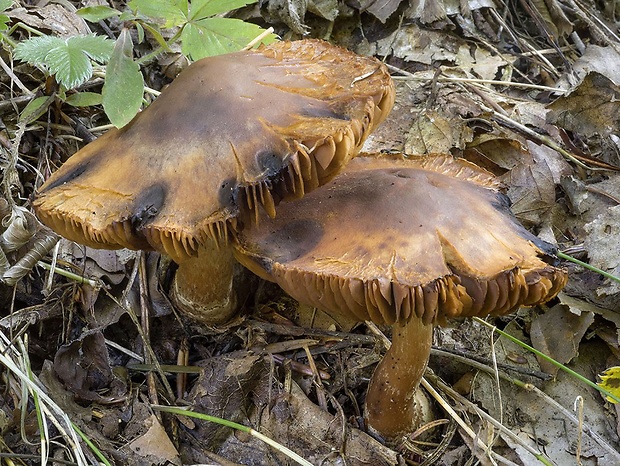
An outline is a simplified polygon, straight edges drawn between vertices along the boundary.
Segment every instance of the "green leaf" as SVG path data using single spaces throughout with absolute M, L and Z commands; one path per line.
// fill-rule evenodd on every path
M 116 16 L 120 16 L 121 12 L 113 8 L 106 6 L 103 5 L 99 6 L 87 7 L 78 9 L 76 13 L 87 21 L 95 23 L 108 18 Z
M 128 5 L 131 9 L 139 13 L 148 17 L 163 20 L 163 28 L 169 28 L 176 26 L 180 26 L 187 22 L 187 0 L 131 0 Z
M 94 35 L 87 35 L 85 36 L 75 36 L 68 39 L 67 41 L 70 47 L 75 47 L 80 49 L 93 60 L 102 63 L 106 62 L 110 58 L 114 45 L 114 41 L 102 36 Z
M 61 47 L 65 44 L 64 40 L 53 36 L 39 36 L 22 41 L 15 47 L 14 56 L 16 59 L 24 61 L 36 66 L 42 66 L 46 64 L 45 59 L 48 53 L 53 49 L 57 47 Z
M 56 76 L 56 80 L 66 88 L 71 89 L 83 83 L 89 79 L 92 74 L 92 65 L 88 56 L 86 56 L 80 48 L 68 45 L 65 47 L 57 47 L 51 50 L 46 57 L 46 63 L 50 73 Z
M 0 0 L 0 12 L 2 12 L 6 10 L 14 4 L 13 0 Z
M 19 117 L 19 122 L 22 123 L 29 124 L 36 120 L 47 111 L 49 107 L 54 100 L 56 96 L 52 95 L 50 96 L 44 96 L 36 98 L 29 102 L 26 106 L 22 111 Z
M 1 14 L 0 15 L 0 31 L 5 31 L 9 29 L 8 23 L 12 20 L 6 15 L 2 14 Z
M 113 41 L 101 36 L 90 35 L 86 36 L 75 36 L 65 39 L 49 36 L 43 36 L 29 39 L 17 45 L 15 49 L 15 58 L 26 61 L 36 66 L 46 67 L 51 75 L 55 75 L 58 82 L 68 89 L 76 87 L 88 80 L 92 74 L 92 66 L 91 59 L 100 62 L 105 62 L 110 56 L 113 45 Z
M 144 85 L 143 78 L 138 65 L 133 59 L 133 46 L 129 30 L 123 29 L 119 37 L 106 69 L 106 77 L 102 92 L 104 109 L 112 124 L 120 128 L 129 122 L 139 110 L 142 102 Z
M 194 21 L 203 19 L 243 7 L 250 4 L 256 3 L 257 0 L 194 0 L 192 2 L 189 17 L 190 21 Z
M 98 105 L 102 104 L 102 95 L 98 93 L 90 92 L 80 92 L 69 95 L 65 100 L 66 103 L 72 106 L 77 107 L 85 107 Z
M 182 52 L 193 60 L 197 60 L 204 57 L 228 53 L 240 50 L 265 30 L 258 26 L 237 19 L 214 17 L 186 24 L 181 36 L 182 42 Z M 273 41 L 275 36 L 271 35 L 262 42 L 267 43 Z
M 168 52 L 172 52 L 168 44 L 157 27 L 146 23 L 138 24 L 151 33 L 153 37 L 162 48 L 164 50 Z

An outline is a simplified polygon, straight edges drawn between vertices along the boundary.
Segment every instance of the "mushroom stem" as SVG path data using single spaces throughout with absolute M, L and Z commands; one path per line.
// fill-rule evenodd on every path
M 369 387 L 366 400 L 367 419 L 369 426 L 388 438 L 394 438 L 415 430 L 422 420 L 421 408 L 415 400 L 415 394 L 427 365 L 432 343 L 432 324 L 427 325 L 423 324 L 422 320 L 414 317 L 404 324 L 398 323 L 393 325 L 392 345 L 378 365 L 372 377 Z
M 209 241 L 206 245 L 199 247 L 197 256 L 187 259 L 178 261 L 178 268 L 171 289 L 171 296 L 176 305 L 184 314 L 205 324 L 222 324 L 233 318 L 243 303 L 246 294 L 250 288 L 245 281 L 249 280 L 248 272 L 234 259 L 231 247 L 227 245 L 218 245 L 213 241 Z

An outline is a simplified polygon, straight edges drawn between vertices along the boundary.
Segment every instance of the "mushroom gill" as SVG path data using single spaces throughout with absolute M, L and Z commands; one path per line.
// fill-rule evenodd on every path
M 432 325 L 454 317 L 506 314 L 521 306 L 533 306 L 553 298 L 567 282 L 566 272 L 554 265 L 553 248 L 524 229 L 511 214 L 500 184 L 491 174 L 468 162 L 447 156 L 432 156 L 416 159 L 393 157 L 356 157 L 337 178 L 297 202 L 280 204 L 277 219 L 262 219 L 256 224 L 248 224 L 237 236 L 235 255 L 240 262 L 262 277 L 277 283 L 294 298 L 329 312 L 339 313 L 355 319 L 393 325 L 393 344 L 373 376 L 367 397 L 368 423 L 385 436 L 392 437 L 408 432 L 417 423 L 417 412 L 411 402 L 428 359 L 432 337 Z
M 40 189 L 34 205 L 41 220 L 69 239 L 94 247 L 155 248 L 175 257 L 192 256 L 206 239 L 226 240 L 228 227 L 232 226 L 241 206 L 246 205 L 253 209 L 261 204 L 271 216 L 279 200 L 300 197 L 334 177 L 359 150 L 370 131 L 383 120 L 393 105 L 394 91 L 391 79 L 384 66 L 373 58 L 362 57 L 323 41 L 305 40 L 294 42 L 278 42 L 257 50 L 205 58 L 191 65 L 164 90 L 158 99 L 123 128 L 110 131 L 72 156 Z

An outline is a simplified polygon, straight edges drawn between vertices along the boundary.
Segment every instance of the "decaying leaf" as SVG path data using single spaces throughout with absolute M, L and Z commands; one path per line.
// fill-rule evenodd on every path
M 145 421 L 144 426 L 148 430 L 128 444 L 127 447 L 138 456 L 144 458 L 144 464 L 157 465 L 169 465 L 167 464 L 181 465 L 181 460 L 177 451 L 157 417 L 153 414 Z
M 501 178 L 509 187 L 508 194 L 512 202 L 512 210 L 522 223 L 529 225 L 538 225 L 555 203 L 555 191 L 554 176 L 545 158 L 539 155 L 536 144 L 528 142 L 527 147 L 534 150 L 525 152 L 521 161 Z
M 607 208 L 600 213 L 596 219 L 585 225 L 585 230 L 587 234 L 584 242 L 584 246 L 588 254 L 591 264 L 620 278 L 620 205 Z M 612 295 L 620 293 L 620 283 L 609 279 L 605 279 L 604 283 L 596 289 L 598 295 Z
M 83 34 L 88 34 L 91 32 L 84 19 L 77 15 L 75 7 L 68 2 L 58 3 L 49 3 L 41 7 L 37 7 L 33 9 L 16 8 L 7 12 L 8 16 L 16 20 L 21 21 L 29 26 L 39 30 L 50 31 L 55 35 L 63 37 L 68 37 Z
M 568 94 L 558 99 L 549 106 L 551 112 L 548 117 L 548 122 L 555 124 L 568 130 L 586 136 L 598 135 L 607 136 L 617 132 L 620 122 L 620 87 L 605 76 L 597 72 L 590 72 L 579 85 Z
M 531 3 L 534 7 L 540 18 L 547 28 L 553 39 L 557 40 L 560 37 L 565 36 L 571 33 L 573 29 L 573 25 L 566 16 L 558 0 L 533 0 Z
M 591 72 L 596 72 L 604 76 L 610 80 L 616 85 L 620 85 L 620 52 L 615 48 L 610 46 L 606 47 L 590 44 L 579 58 L 572 64 L 573 73 L 568 73 L 559 80 L 558 85 L 559 87 L 568 89 L 576 86 Z
M 420 113 L 413 122 L 405 143 L 405 152 L 408 154 L 414 154 L 418 155 L 434 153 L 447 153 L 454 148 L 464 149 L 473 136 L 470 128 L 463 124 L 462 120 L 458 118 L 447 119 L 439 113 L 433 110 L 427 110 Z
M 485 79 L 496 79 L 506 71 L 508 66 L 512 61 L 501 55 L 491 53 L 485 48 L 473 46 L 465 40 L 445 34 L 440 31 L 425 29 L 415 24 L 409 24 L 401 27 L 392 34 L 378 41 L 376 45 L 378 55 L 392 55 L 406 61 L 430 65 L 439 63 L 457 67 L 448 69 L 449 73 Z
M 532 344 L 535 348 L 559 362 L 565 364 L 572 360 L 578 353 L 580 343 L 585 333 L 594 320 L 594 314 L 590 312 L 583 312 L 579 315 L 572 313 L 566 305 L 557 305 L 533 320 L 531 328 L 531 335 Z M 555 376 L 558 372 L 559 368 L 542 358 L 538 358 L 539 364 L 544 371 Z
M 63 381 L 68 390 L 74 393 L 76 397 L 82 400 L 95 401 L 102 403 L 109 403 L 115 401 L 125 388 L 119 383 L 114 383 L 116 379 L 112 372 L 103 334 L 99 330 L 82 335 L 79 339 L 61 347 L 56 354 L 54 360 L 54 370 L 59 379 Z M 100 394 L 103 390 L 109 391 L 104 395 Z
M 386 465 L 397 464 L 395 453 L 359 430 L 352 428 L 339 414 L 333 415 L 322 410 L 292 381 L 290 392 L 284 390 L 280 384 L 272 385 L 274 377 L 264 357 L 242 351 L 208 359 L 200 364 L 204 369 L 189 396 L 195 410 L 248 425 L 293 450 L 313 464 L 340 464 L 342 458 L 346 458 L 347 464 L 366 465 Z M 182 442 L 182 455 L 186 461 L 210 463 L 212 458 L 204 450 L 209 450 L 232 461 L 245 463 L 251 457 L 251 464 L 270 466 L 281 464 L 284 458 L 263 442 L 247 435 L 233 432 L 230 428 L 194 420 L 194 429 L 184 429 L 184 435 L 189 436 L 190 442 Z

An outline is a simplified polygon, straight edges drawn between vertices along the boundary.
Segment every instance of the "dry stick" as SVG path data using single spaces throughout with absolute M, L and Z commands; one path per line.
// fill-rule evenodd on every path
M 491 14 L 500 25 L 506 30 L 509 35 L 511 35 L 516 44 L 522 44 L 525 48 L 529 49 L 531 54 L 537 57 L 540 61 L 546 65 L 549 71 L 557 76 L 560 76 L 560 73 L 550 61 L 534 47 L 530 45 L 527 41 L 521 40 L 515 35 L 511 29 L 505 22 L 503 18 L 499 15 L 495 9 L 491 8 L 489 10 Z
M 430 393 L 441 406 L 459 425 L 476 444 L 480 448 L 486 452 L 491 460 L 495 465 L 495 460 L 496 460 L 503 464 L 511 466 L 517 466 L 516 464 L 498 454 L 491 450 L 491 445 L 487 446 L 479 437 L 465 422 L 441 396 L 423 376 L 420 384 Z M 490 416 L 489 416 L 493 421 L 498 422 Z M 546 462 L 547 466 L 553 463 Z
M 492 374 L 494 371 L 489 365 L 490 361 L 486 358 L 475 355 L 462 352 L 453 349 L 432 347 L 430 355 L 448 357 L 485 372 Z M 547 382 L 553 378 L 551 375 L 537 370 L 515 366 L 509 364 L 498 362 L 497 367 L 503 370 L 515 372 L 540 379 Z M 504 379 L 512 382 L 514 379 L 509 376 L 505 376 Z
M 491 110 L 494 119 L 499 121 L 499 123 L 521 132 L 535 140 L 560 153 L 566 158 L 582 168 L 589 170 L 604 170 L 606 171 L 613 170 L 612 166 L 593 167 L 589 166 L 581 160 L 583 158 L 569 152 L 552 139 L 534 131 L 522 124 L 500 113 Z M 595 163 L 595 161 L 586 159 L 589 163 Z
M 177 355 L 177 365 L 182 366 L 189 366 L 189 344 L 187 338 L 188 337 L 184 337 L 181 342 Z M 187 385 L 187 373 L 183 372 L 177 374 L 176 380 L 177 398 L 182 399 Z
M 578 466 L 582 466 L 581 457 L 582 442 L 583 430 L 582 432 L 583 426 L 584 400 L 580 394 L 575 400 L 574 405 L 574 410 L 578 411 L 578 415 L 579 425 L 577 436 L 576 457 L 576 461 Z
M 319 372 L 311 353 L 308 345 L 304 345 L 303 348 L 306 354 L 310 367 L 312 371 L 312 375 L 318 402 L 321 409 L 326 412 L 328 411 L 327 406 L 327 401 L 325 396 L 325 392 Z
M 134 310 L 127 305 L 126 300 L 122 302 L 118 299 L 106 289 L 104 289 L 106 296 L 127 313 L 134 325 L 144 343 L 144 351 L 148 354 L 151 361 L 160 378 L 160 380 L 170 399 L 174 399 L 174 393 L 155 354 L 154 353 L 152 347 L 148 345 L 142 328 Z M 128 288 L 131 286 L 133 282 L 129 282 Z M 135 275 L 132 276 L 135 280 Z
M 456 82 L 497 85 L 511 87 L 523 88 L 550 92 L 562 94 L 566 94 L 566 90 L 541 85 L 508 81 L 467 78 L 463 78 L 447 76 L 439 76 L 436 81 L 445 82 Z M 419 76 L 392 65 L 386 64 L 389 70 L 403 74 L 404 77 L 392 76 L 392 79 L 397 80 L 404 80 L 427 81 L 430 79 L 425 76 Z
M 150 311 L 148 303 L 148 292 L 145 254 L 141 253 L 139 257 L 139 287 L 141 318 L 141 323 L 145 347 L 150 347 Z M 153 372 L 148 372 L 146 375 L 149 400 L 151 404 L 158 405 L 158 399 L 157 388 L 155 382 L 155 376 Z M 152 353 L 145 349 L 144 356 L 147 364 L 153 363 L 152 358 Z M 158 411 L 156 415 L 161 423 L 161 415 Z
M 620 38 L 600 20 L 595 15 L 591 15 L 594 20 L 589 17 L 587 13 L 588 9 L 583 6 L 578 4 L 573 0 L 567 0 L 569 5 L 573 10 L 577 17 L 586 23 L 591 30 L 591 32 L 595 32 L 599 39 L 603 40 L 608 45 L 612 47 L 615 51 L 620 53 L 620 48 L 617 43 L 620 42 Z M 613 38 L 615 40 L 610 40 L 600 27 L 595 24 L 595 21 L 599 23 Z
M 248 43 L 241 51 L 245 51 L 250 49 L 254 47 L 257 43 L 261 41 L 266 37 L 274 32 L 274 28 L 273 27 L 269 27 L 269 28 L 265 30 L 255 38 Z
M 0 56 L 0 66 L 11 79 L 11 81 L 15 83 L 24 93 L 30 96 L 33 95 L 33 92 L 27 88 L 13 72 L 12 70 Z
M 248 325 L 253 328 L 261 329 L 273 334 L 288 336 L 299 336 L 316 337 L 329 338 L 341 340 L 346 340 L 354 344 L 373 344 L 377 341 L 374 336 L 342 332 L 317 329 L 311 329 L 288 325 L 276 324 L 254 320 L 248 320 Z

